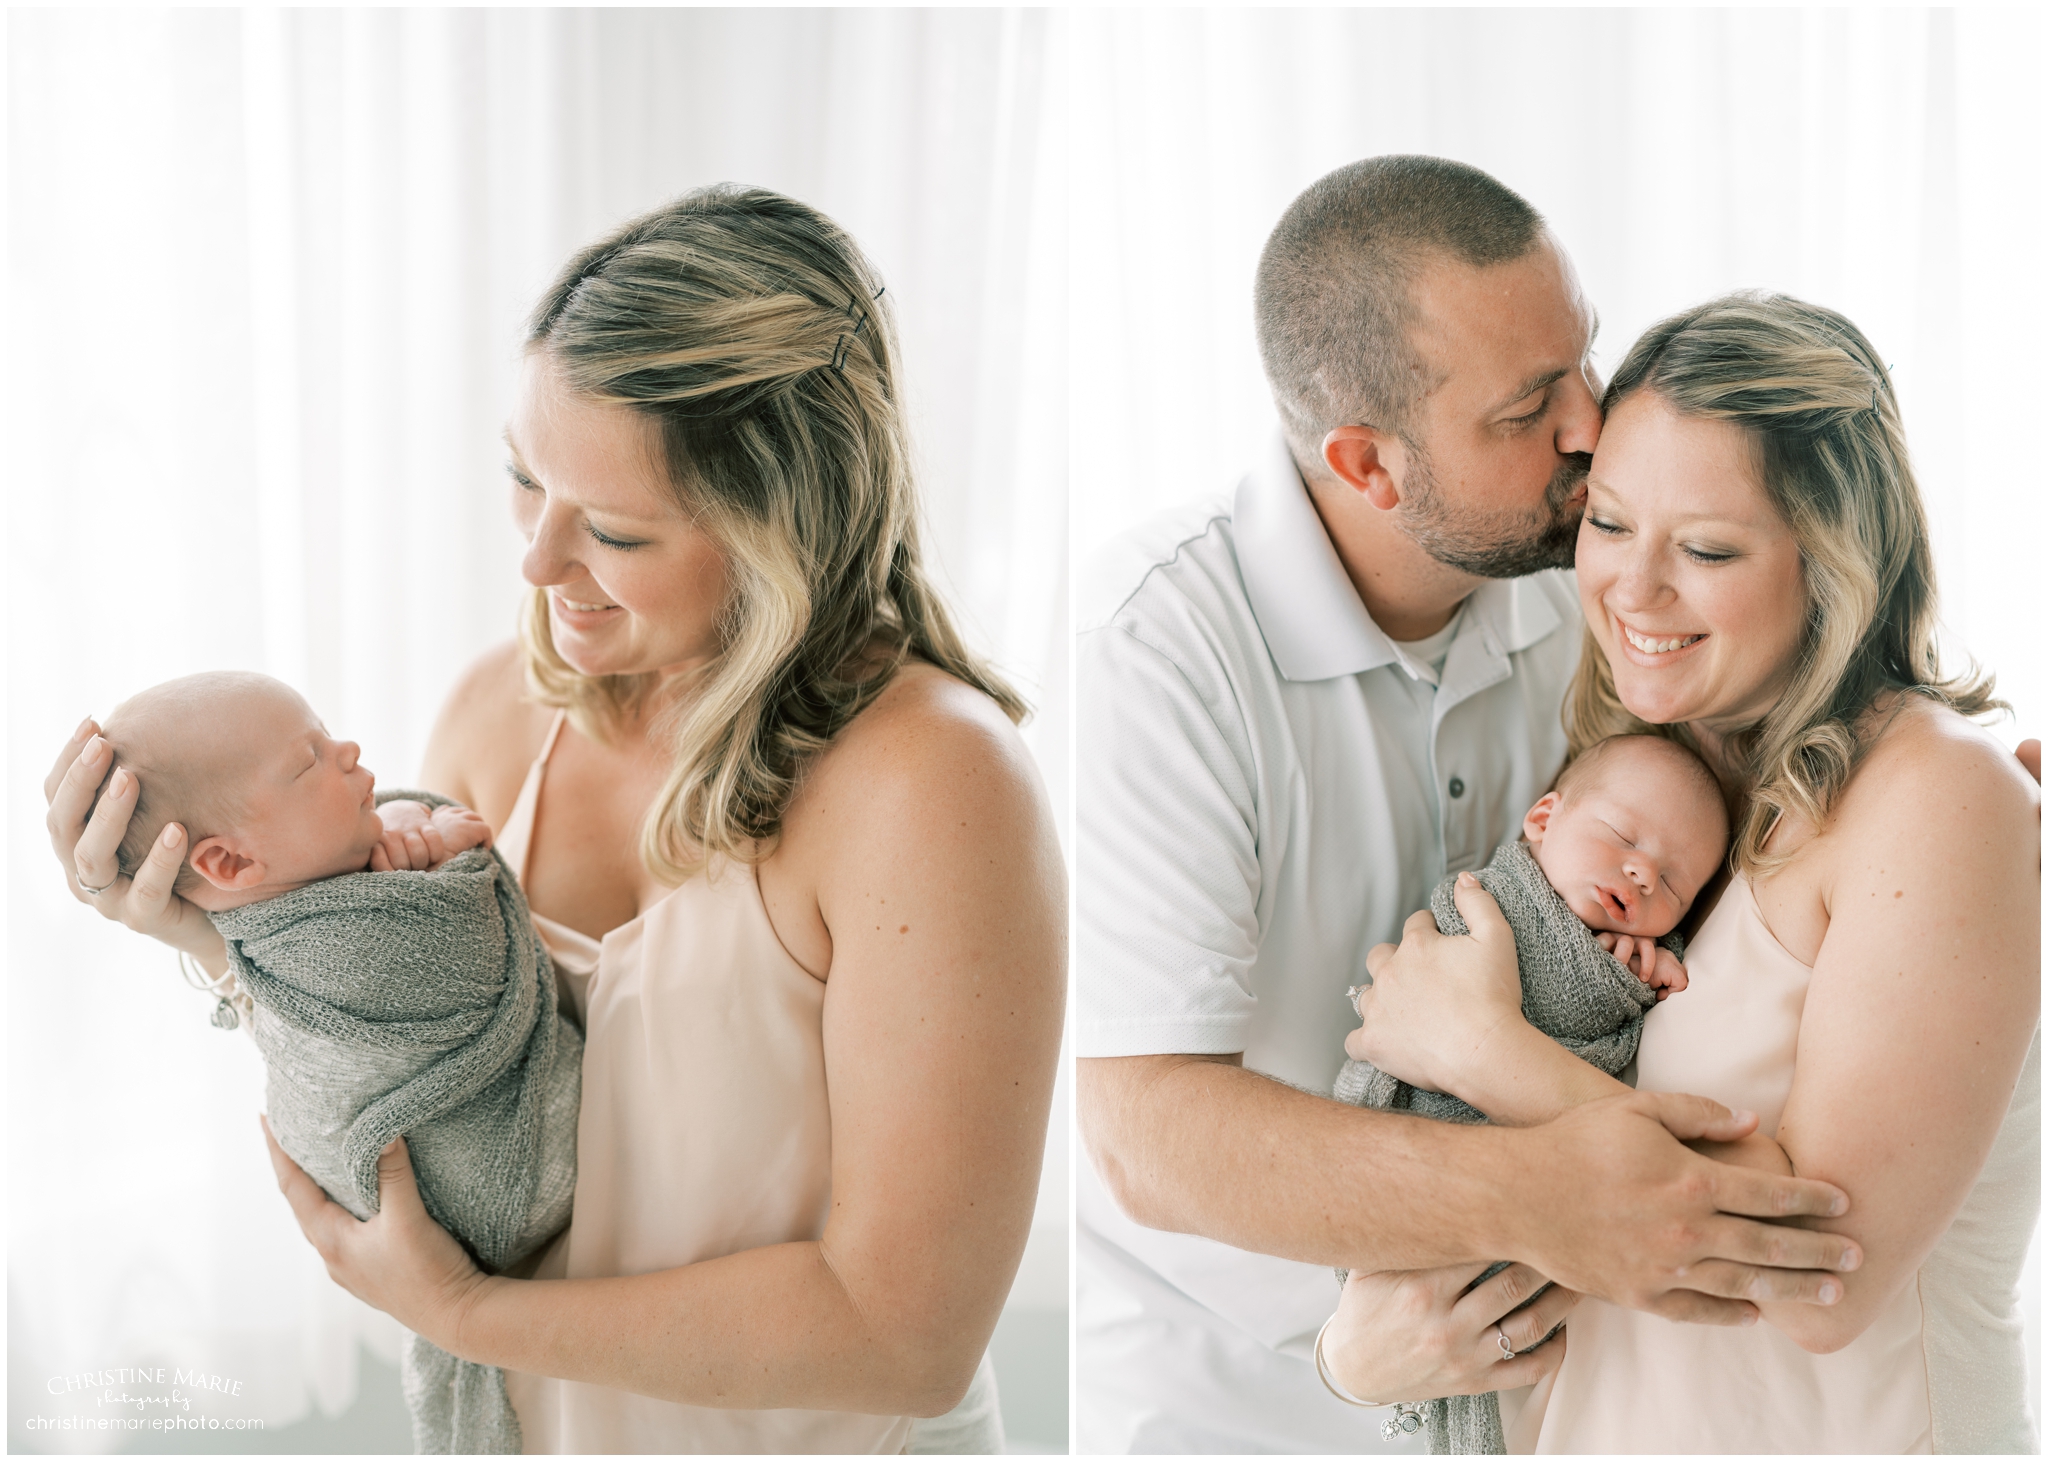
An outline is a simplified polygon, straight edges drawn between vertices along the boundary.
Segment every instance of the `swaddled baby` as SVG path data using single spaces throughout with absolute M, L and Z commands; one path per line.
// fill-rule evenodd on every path
M 1646 1010 L 1686 985 L 1681 939 L 1673 932 L 1725 857 L 1731 831 L 1718 783 L 1700 759 L 1675 742 L 1646 734 L 1603 739 L 1577 758 L 1525 816 L 1522 841 L 1503 844 L 1477 876 L 1514 930 L 1525 1016 L 1531 1024 L 1609 1074 L 1619 1074 L 1636 1055 Z M 1417 1089 L 1364 1062 L 1346 1061 L 1333 1092 L 1340 1101 L 1463 1122 L 1485 1122 L 1485 1115 L 1454 1097 Z M 1497 1401 L 1489 1394 L 1431 1401 L 1421 1410 L 1433 1453 L 1504 1451 Z M 1454 901 L 1455 875 L 1444 879 L 1431 894 L 1430 909 L 1442 933 L 1469 933 Z
M 395 1136 L 405 1135 L 425 1208 L 491 1271 L 526 1257 L 567 1224 L 574 1185 L 582 1037 L 558 1010 L 553 971 L 515 879 L 478 814 L 429 793 L 377 795 L 352 743 L 336 741 L 295 691 L 262 675 L 217 673 L 178 679 L 135 696 L 107 718 L 103 734 L 141 789 L 119 862 L 131 875 L 167 822 L 183 824 L 190 853 L 175 886 L 221 930 L 250 1031 L 267 1061 L 269 1123 L 280 1145 L 340 1203 L 362 1219 L 377 1210 L 377 1157 Z M 420 1451 L 519 1451 L 520 1435 L 498 1369 L 464 1363 L 414 1338 L 404 1374 Z

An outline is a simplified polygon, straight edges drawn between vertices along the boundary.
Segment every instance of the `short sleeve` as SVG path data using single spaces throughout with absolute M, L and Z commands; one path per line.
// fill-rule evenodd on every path
M 1231 706 L 1218 715 L 1170 658 L 1114 622 L 1081 635 L 1077 655 L 1078 1055 L 1089 1057 L 1180 1053 L 1227 1054 L 1244 1050 L 1255 1003 L 1249 975 L 1258 951 L 1257 813 L 1246 738 Z

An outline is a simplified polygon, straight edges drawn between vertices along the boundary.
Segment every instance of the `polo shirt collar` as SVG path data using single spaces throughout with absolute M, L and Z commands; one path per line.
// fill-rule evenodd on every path
M 1260 465 L 1239 484 L 1233 510 L 1233 536 L 1247 596 L 1275 664 L 1289 681 L 1312 681 L 1352 675 L 1398 661 L 1392 643 L 1367 612 L 1324 529 L 1283 435 L 1276 432 Z
M 1275 433 L 1259 468 L 1240 481 L 1233 508 L 1233 533 L 1239 566 L 1253 613 L 1278 670 L 1290 681 L 1313 681 L 1353 675 L 1400 661 L 1392 642 L 1367 612 L 1321 522 L 1283 435 Z M 1561 617 L 1532 581 L 1520 579 L 1486 581 L 1469 597 L 1457 640 L 1480 631 L 1490 658 L 1502 658 L 1536 643 L 1558 627 Z

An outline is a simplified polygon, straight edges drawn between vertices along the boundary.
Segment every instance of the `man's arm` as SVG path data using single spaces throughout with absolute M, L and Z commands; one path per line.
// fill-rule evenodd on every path
M 1470 1127 L 1345 1106 L 1246 1071 L 1237 1057 L 1143 1056 L 1079 1061 L 1079 1115 L 1085 1141 L 1110 1194 L 1136 1222 L 1299 1261 L 1374 1270 L 1413 1269 L 1505 1258 L 1526 1262 L 1566 1287 L 1675 1319 L 1746 1324 L 1757 1300 L 1819 1300 L 1842 1288 L 1831 1272 L 1861 1263 L 1854 1243 L 1758 1219 L 1841 1212 L 1846 1200 L 1829 1185 L 1712 1161 L 1683 1147 L 1682 1140 L 1740 1141 L 1755 1124 L 1701 1098 L 1631 1092 L 1582 1106 L 1533 1128 Z

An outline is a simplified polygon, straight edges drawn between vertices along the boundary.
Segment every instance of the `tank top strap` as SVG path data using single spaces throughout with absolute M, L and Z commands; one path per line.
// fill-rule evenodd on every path
M 513 806 L 496 836 L 496 846 L 523 884 L 526 878 L 528 857 L 540 790 L 546 767 L 566 722 L 566 710 L 557 710 L 540 750 L 530 767 Z

